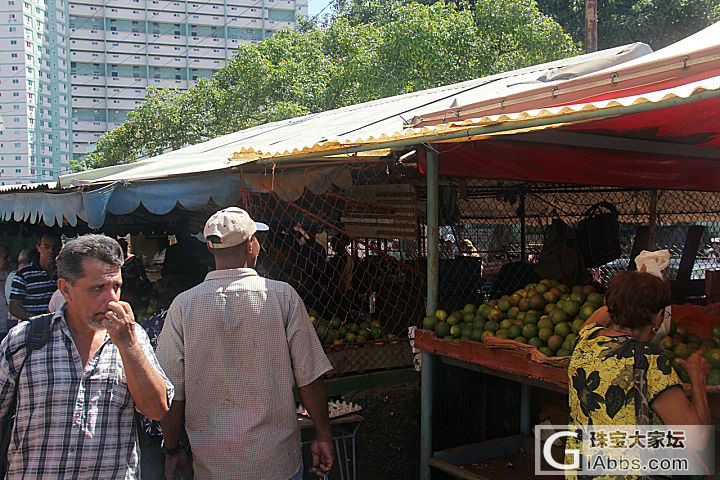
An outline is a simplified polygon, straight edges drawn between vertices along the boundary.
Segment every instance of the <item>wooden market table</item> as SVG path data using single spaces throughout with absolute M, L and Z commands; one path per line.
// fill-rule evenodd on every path
M 415 347 L 423 352 L 422 363 L 423 372 L 421 430 L 421 441 L 432 443 L 432 433 L 431 422 L 433 403 L 433 371 L 436 360 L 444 364 L 506 379 L 520 383 L 520 434 L 463 446 L 441 451 L 433 451 L 428 459 L 421 459 L 421 478 L 430 478 L 426 470 L 432 467 L 458 478 L 470 480 L 493 478 L 485 472 L 475 472 L 468 467 L 494 458 L 516 454 L 522 447 L 527 438 L 522 435 L 531 433 L 530 405 L 530 386 L 567 394 L 568 384 L 567 368 L 530 361 L 526 351 L 491 348 L 480 342 L 463 340 L 458 343 L 450 342 L 439 339 L 434 332 L 418 329 L 415 333 Z M 720 394 L 711 394 L 710 398 L 711 410 L 714 420 L 720 413 Z

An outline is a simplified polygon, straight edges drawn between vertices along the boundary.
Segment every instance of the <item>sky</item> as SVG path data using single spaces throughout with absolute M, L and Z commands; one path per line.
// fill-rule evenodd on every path
M 328 4 L 330 0 L 309 0 L 308 9 L 308 14 L 310 18 L 311 18 L 318 13 Z M 324 14 L 328 12 L 329 8 L 324 11 Z

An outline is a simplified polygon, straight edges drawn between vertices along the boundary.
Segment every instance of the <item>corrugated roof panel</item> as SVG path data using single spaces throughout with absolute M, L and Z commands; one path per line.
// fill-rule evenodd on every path
M 553 73 L 563 71 L 563 78 L 580 75 L 639 57 L 650 52 L 648 45 L 638 43 L 556 61 L 433 89 L 410 93 L 258 126 L 233 133 L 134 163 L 63 176 L 59 179 L 62 186 L 69 186 L 97 182 L 154 178 L 222 169 L 238 163 L 316 149 L 321 152 L 329 146 L 345 145 L 355 142 L 363 142 L 367 139 L 390 138 L 402 133 L 408 121 L 424 111 L 446 108 L 455 103 L 467 103 L 485 98 L 494 98 L 504 92 L 517 91 L 534 88 L 540 83 L 546 83 Z

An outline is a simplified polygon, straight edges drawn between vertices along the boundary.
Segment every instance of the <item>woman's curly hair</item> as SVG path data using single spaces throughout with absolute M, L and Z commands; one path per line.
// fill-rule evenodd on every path
M 627 271 L 616 274 L 611 280 L 606 295 L 606 304 L 610 315 L 614 323 L 621 327 L 633 328 L 642 327 L 650 324 L 652 317 L 665 307 L 671 303 L 671 295 L 669 283 L 664 279 L 648 273 L 636 271 Z

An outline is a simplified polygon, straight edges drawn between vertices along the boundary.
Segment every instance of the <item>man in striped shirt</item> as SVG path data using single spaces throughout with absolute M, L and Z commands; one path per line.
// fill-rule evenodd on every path
M 50 299 L 57 288 L 56 257 L 61 247 L 61 240 L 59 234 L 45 233 L 41 237 L 39 242 L 36 246 L 39 255 L 38 259 L 18 270 L 12 281 L 9 309 L 14 316 L 21 320 L 27 320 L 33 316 L 47 313 Z
M 65 305 L 53 314 L 48 344 L 32 353 L 18 375 L 18 371 L 26 355 L 24 345 L 29 322 L 22 322 L 12 329 L 0 345 L 0 418 L 5 415 L 14 392 L 17 388 L 17 411 L 7 454 L 7 479 L 139 480 L 139 453 L 135 409 L 154 420 L 160 420 L 168 410 L 174 394 L 174 388 L 160 368 L 146 333 L 135 321 L 129 304 L 120 300 L 122 253 L 116 241 L 103 235 L 86 235 L 68 242 L 58 256 L 58 286 L 66 300 Z

